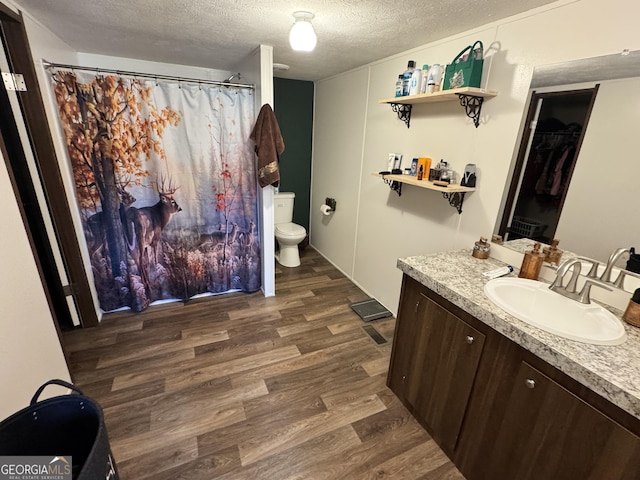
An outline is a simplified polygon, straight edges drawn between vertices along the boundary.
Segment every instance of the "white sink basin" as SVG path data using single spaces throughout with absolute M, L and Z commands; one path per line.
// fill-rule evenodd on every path
M 618 345 L 624 343 L 627 337 L 623 324 L 615 315 L 597 304 L 583 304 L 565 297 L 550 290 L 548 284 L 536 281 L 518 278 L 509 277 L 491 280 L 485 286 L 484 290 L 489 299 L 499 307 L 519 319 L 548 332 L 570 339 L 590 344 L 605 345 Z

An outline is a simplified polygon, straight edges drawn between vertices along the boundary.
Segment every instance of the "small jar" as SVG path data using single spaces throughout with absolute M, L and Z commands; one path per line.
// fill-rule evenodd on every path
M 488 243 L 486 238 L 481 237 L 479 241 L 476 241 L 472 252 L 472 256 L 476 258 L 482 259 L 486 259 L 489 257 L 490 247 L 490 243 Z

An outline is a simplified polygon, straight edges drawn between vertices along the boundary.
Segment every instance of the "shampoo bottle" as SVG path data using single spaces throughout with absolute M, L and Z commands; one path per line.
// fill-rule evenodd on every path
M 518 277 L 528 279 L 537 280 L 545 257 L 544 253 L 540 251 L 540 243 L 536 242 L 533 247 L 533 249 L 525 252 L 522 265 Z
M 410 84 L 409 95 L 415 95 L 419 94 L 422 82 L 422 69 L 415 68 L 413 72 L 410 80 Z
M 440 90 L 441 80 L 442 82 L 442 76 L 443 70 L 440 64 L 434 64 L 429 70 L 427 82 L 427 93 L 434 93 Z

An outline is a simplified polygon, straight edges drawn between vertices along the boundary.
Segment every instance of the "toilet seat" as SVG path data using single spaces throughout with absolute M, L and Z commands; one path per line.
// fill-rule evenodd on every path
M 275 234 L 283 237 L 287 237 L 306 236 L 306 232 L 305 228 L 297 224 L 293 223 L 287 223 L 283 224 L 275 224 Z

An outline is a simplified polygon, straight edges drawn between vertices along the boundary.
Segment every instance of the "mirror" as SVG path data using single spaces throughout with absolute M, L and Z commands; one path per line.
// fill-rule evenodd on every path
M 538 67 L 534 69 L 531 85 L 531 92 L 550 92 L 592 87 L 598 83 L 598 90 L 560 216 L 555 236 L 560 242 L 559 247 L 595 259 L 606 261 L 612 251 L 620 247 L 640 247 L 640 222 L 636 211 L 640 197 L 640 161 L 634 148 L 640 132 L 640 50 Z M 494 232 L 499 231 L 503 213 L 499 213 Z M 515 173 L 511 181 L 516 183 L 515 188 L 519 188 L 520 175 Z

